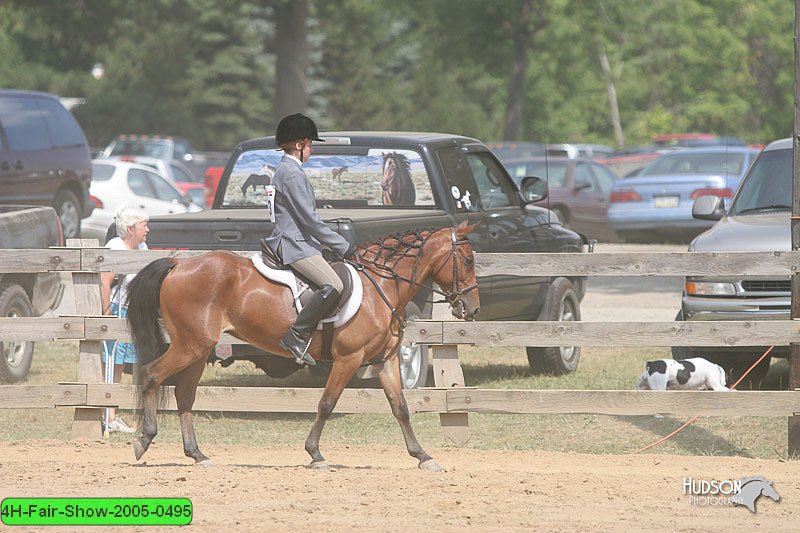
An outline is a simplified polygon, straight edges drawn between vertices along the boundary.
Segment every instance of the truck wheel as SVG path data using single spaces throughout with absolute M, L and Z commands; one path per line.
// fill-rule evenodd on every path
M 64 238 L 78 238 L 80 233 L 81 219 L 81 207 L 76 195 L 67 189 L 63 189 L 56 194 L 54 206 L 61 222 Z
M 527 355 L 531 371 L 536 375 L 543 374 L 560 375 L 574 372 L 577 368 L 580 358 L 580 346 L 566 347 L 561 347 L 526 347 Z M 569 280 L 565 278 L 556 278 L 549 289 L 539 320 L 550 321 L 580 321 L 580 313 L 579 300 L 577 294 Z
M 302 367 L 296 364 L 293 359 L 265 353 L 264 355 L 256 356 L 251 359 L 257 367 L 263 371 L 269 376 L 273 378 L 286 378 Z
M 428 357 L 429 349 L 428 345 L 420 344 L 413 345 L 401 345 L 398 350 L 401 378 L 402 385 L 404 389 L 415 389 L 426 385 L 428 374 Z M 406 310 L 407 321 L 408 320 L 425 318 L 417 305 L 412 302 L 407 305 Z
M 28 375 L 32 361 L 34 345 L 33 341 L 0 341 L 0 382 L 12 383 L 24 380 Z M 29 299 L 22 287 L 16 284 L 1 284 L 0 289 L 0 317 L 31 317 L 33 313 Z
M 671 346 L 671 352 L 672 358 L 677 360 L 682 359 L 687 359 L 697 357 L 701 357 L 695 352 L 694 348 L 686 346 Z M 682 310 L 679 310 L 674 321 L 680 321 L 680 322 L 684 321 Z

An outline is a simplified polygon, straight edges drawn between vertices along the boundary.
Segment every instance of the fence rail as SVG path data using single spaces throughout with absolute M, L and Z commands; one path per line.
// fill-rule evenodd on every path
M 557 390 L 489 389 L 464 387 L 460 388 L 423 388 L 405 391 L 409 412 L 414 413 L 582 414 L 597 414 L 621 416 L 660 414 L 664 415 L 751 416 L 785 417 L 800 412 L 800 391 L 738 391 L 730 394 L 710 391 Z M 55 385 L 0 385 L 0 401 L 5 408 L 82 407 L 93 408 L 116 407 L 131 410 L 135 405 L 135 386 L 129 385 L 92 383 L 70 383 Z M 199 388 L 193 410 L 217 412 L 315 413 L 323 388 L 305 388 L 205 386 Z M 345 389 L 336 407 L 337 413 L 392 413 L 382 389 Z M 163 409 L 173 412 L 177 409 L 171 387 L 167 387 L 167 402 Z
M 800 391 L 755 391 L 724 393 L 705 391 L 627 391 L 503 390 L 466 388 L 458 357 L 458 345 L 495 346 L 750 346 L 800 344 L 800 323 L 792 320 L 758 321 L 637 322 L 465 322 L 430 320 L 410 321 L 405 334 L 406 341 L 431 344 L 436 388 L 405 391 L 411 412 L 439 413 L 446 438 L 460 445 L 469 436 L 468 413 L 589 413 L 615 415 L 659 414 L 726 416 L 794 416 L 800 412 Z M 72 272 L 77 314 L 43 318 L 0 318 L 0 340 L 80 340 L 78 384 L 0 386 L 0 405 L 7 408 L 68 406 L 77 408 L 73 428 L 76 435 L 94 435 L 99 429 L 99 407 L 133 407 L 133 386 L 100 384 L 100 340 L 131 339 L 124 320 L 99 315 L 99 272 L 135 273 L 157 257 L 193 257 L 206 251 L 119 251 L 87 246 L 85 242 L 73 242 L 82 248 L 57 248 L 46 250 L 0 250 L 0 272 Z M 703 275 L 726 276 L 795 276 L 800 268 L 800 252 L 653 253 L 535 254 L 476 254 L 477 275 L 572 276 L 668 276 Z M 195 409 L 217 411 L 315 412 L 322 389 L 234 387 L 199 387 Z M 375 389 L 346 389 L 336 409 L 343 413 L 389 413 L 389 408 L 382 391 Z M 800 450 L 800 442 L 794 442 L 790 423 L 790 452 Z M 242 342 L 225 334 L 222 343 Z M 166 409 L 175 409 L 173 399 Z M 254 252 L 237 252 L 247 257 Z

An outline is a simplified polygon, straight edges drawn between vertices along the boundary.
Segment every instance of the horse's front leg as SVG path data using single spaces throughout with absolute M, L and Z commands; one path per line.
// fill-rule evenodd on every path
M 401 428 L 407 448 L 409 454 L 419 461 L 419 468 L 431 471 L 440 471 L 444 470 L 436 462 L 420 445 L 411 426 L 408 406 L 402 388 L 399 361 L 397 356 L 390 357 L 387 353 L 387 359 L 379 370 L 378 377 L 394 415 Z M 423 372 L 428 370 L 422 368 Z
M 343 390 L 355 374 L 364 357 L 360 352 L 340 359 L 335 360 L 322 396 L 318 404 L 317 414 L 305 444 L 305 449 L 313 459 L 309 467 L 316 468 L 325 468 L 329 465 L 320 452 L 319 447 L 319 441 L 325 423 L 332 413 Z
M 195 460 L 196 464 L 211 465 L 211 460 L 199 450 L 194 429 L 191 410 L 196 397 L 197 386 L 204 370 L 206 362 L 205 358 L 201 358 L 180 373 L 174 390 L 177 406 L 181 430 L 185 455 Z

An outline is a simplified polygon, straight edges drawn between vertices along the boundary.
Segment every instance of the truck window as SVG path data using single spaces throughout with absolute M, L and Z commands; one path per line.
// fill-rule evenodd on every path
M 450 190 L 457 211 L 465 212 L 506 207 L 517 205 L 516 199 L 517 191 L 514 185 L 500 166 L 488 153 L 476 152 L 463 152 L 457 147 L 450 147 L 438 150 L 437 155 L 444 171 Z
M 325 153 L 315 153 L 304 165 L 304 170 L 314 189 L 318 207 L 362 208 L 435 208 L 435 202 L 428 174 L 420 154 L 412 150 L 372 148 L 364 150 L 365 154 L 343 153 L 331 153 L 330 147 L 324 147 Z M 225 190 L 222 207 L 262 207 L 266 205 L 265 186 L 271 182 L 283 156 L 282 152 L 270 149 L 247 151 L 240 156 L 233 168 Z
M 730 211 L 730 215 L 736 215 L 746 212 L 756 213 L 763 210 L 782 210 L 791 211 L 792 195 L 792 172 L 793 166 L 791 149 L 781 150 L 763 151 L 748 172 L 745 179 L 737 193 Z
M 516 199 L 517 191 L 515 187 L 510 181 L 501 167 L 488 153 L 474 152 L 469 152 L 465 155 L 477 185 L 481 200 L 481 204 L 484 209 L 490 209 L 506 207 L 517 205 Z
M 0 98 L 0 117 L 2 117 L 2 124 L 8 140 L 9 148 L 13 150 L 25 151 L 30 150 L 45 150 L 51 147 L 47 128 L 34 98 L 16 97 Z
M 480 210 L 478 189 L 469 166 L 463 156 L 459 147 L 454 146 L 437 150 L 437 156 L 444 173 L 457 212 L 476 212 Z

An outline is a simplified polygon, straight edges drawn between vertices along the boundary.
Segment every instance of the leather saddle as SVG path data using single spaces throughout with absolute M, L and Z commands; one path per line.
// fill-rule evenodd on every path
M 278 270 L 290 271 L 296 278 L 312 288 L 312 291 L 303 291 L 300 297 L 300 303 L 304 307 L 312 294 L 313 290 L 317 289 L 316 285 L 292 270 L 288 265 L 284 265 L 283 262 L 267 245 L 263 238 L 261 241 L 261 253 L 262 259 L 266 266 Z M 343 285 L 343 289 L 339 297 L 337 304 L 337 309 L 332 313 L 335 314 L 351 296 L 353 291 L 353 281 L 351 277 L 351 270 L 347 268 L 344 262 L 339 261 L 331 263 L 331 266 L 341 280 Z

